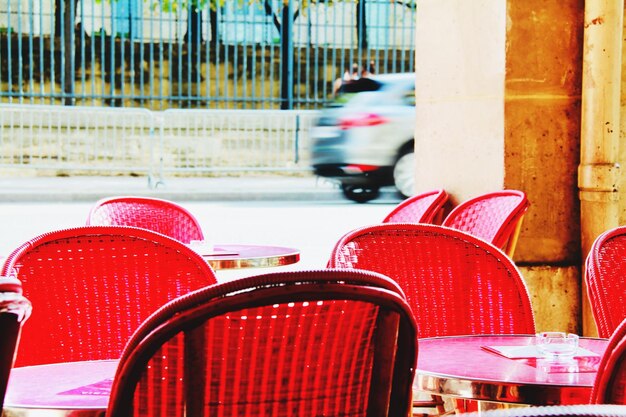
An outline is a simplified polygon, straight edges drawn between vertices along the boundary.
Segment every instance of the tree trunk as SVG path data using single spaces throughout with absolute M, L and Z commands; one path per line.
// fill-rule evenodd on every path
M 292 0 L 288 0 L 288 5 L 283 6 L 282 13 L 281 38 L 281 109 L 293 109 L 293 91 L 294 75 L 293 70 L 294 58 L 293 41 L 292 32 L 294 15 L 293 10 Z
M 62 28 L 63 8 L 64 0 L 55 0 L 54 5 L 55 3 L 54 16 L 54 37 L 61 38 Z
M 191 2 L 190 3 L 188 9 L 189 16 L 187 30 L 184 36 L 184 39 L 187 44 L 192 44 L 196 45 L 201 43 L 202 23 L 201 14 L 197 7 Z
M 74 52 L 75 45 L 74 28 L 74 24 L 76 5 L 77 0 L 61 0 L 63 3 L 63 16 L 64 58 L 64 74 L 63 91 L 65 96 L 64 101 L 65 105 L 75 105 L 74 88 L 74 69 L 75 65 L 74 60 L 75 55 Z
M 199 86 L 201 82 L 200 70 L 201 66 L 201 61 L 200 56 L 202 48 L 202 23 L 201 14 L 195 2 L 190 1 L 188 7 L 188 21 L 187 30 L 184 36 L 184 40 L 187 47 L 186 65 L 188 66 L 187 77 L 186 82 L 189 96 L 199 96 Z M 190 100 L 186 102 L 188 107 L 192 107 L 196 101 Z
M 357 39 L 357 43 L 359 50 L 363 51 L 368 49 L 367 29 L 366 10 L 366 0 L 358 0 L 356 3 L 356 23 Z
M 217 10 L 209 9 L 209 23 L 211 26 L 211 43 L 212 43 L 216 53 L 217 53 L 218 49 L 217 48 L 219 45 L 218 32 L 219 34 L 217 27 L 218 24 L 217 19 Z

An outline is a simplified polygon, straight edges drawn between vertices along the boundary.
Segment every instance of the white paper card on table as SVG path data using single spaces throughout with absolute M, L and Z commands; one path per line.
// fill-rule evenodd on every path
M 536 345 L 523 345 L 521 346 L 509 345 L 507 346 L 482 346 L 483 349 L 511 359 L 521 359 L 544 358 L 543 354 L 539 352 Z M 596 357 L 601 356 L 596 353 L 581 347 L 578 347 L 573 357 Z
M 215 247 L 215 248 L 203 250 L 196 250 L 196 252 L 200 254 L 202 256 L 231 256 L 238 255 L 238 252 L 232 251 L 227 250 Z
M 234 251 L 223 249 L 218 247 L 214 247 L 211 251 L 203 252 L 200 254 L 203 256 L 229 256 L 238 255 L 239 253 Z
M 203 256 L 219 256 L 234 255 L 238 255 L 238 253 L 233 251 L 226 250 L 222 248 L 215 246 L 211 243 L 207 241 L 192 241 L 188 246 L 193 250 L 199 254 Z

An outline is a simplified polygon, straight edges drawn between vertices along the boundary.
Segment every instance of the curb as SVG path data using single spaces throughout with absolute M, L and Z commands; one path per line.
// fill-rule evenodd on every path
M 235 177 L 219 178 L 178 178 L 169 180 L 156 188 L 150 188 L 146 179 L 141 177 L 36 177 L 32 178 L 0 178 L 0 201 L 7 203 L 30 202 L 94 202 L 102 198 L 118 195 L 129 195 L 158 198 L 176 201 L 274 201 L 349 202 L 343 195 L 338 186 L 330 182 L 308 177 L 298 178 L 272 177 L 240 178 Z M 371 202 L 399 202 L 401 200 L 394 187 L 383 187 L 380 196 Z

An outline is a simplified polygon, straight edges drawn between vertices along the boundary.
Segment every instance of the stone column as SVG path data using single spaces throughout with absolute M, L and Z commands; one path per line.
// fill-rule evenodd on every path
M 580 0 L 567 0 L 560 2 L 547 2 L 540 0 L 508 0 L 505 124 L 506 186 L 526 190 L 532 205 L 526 218 L 515 257 L 530 287 L 538 330 L 560 330 L 581 333 L 580 213 L 577 191 L 577 171 L 580 152 L 580 123 L 584 2 Z
M 603 232 L 619 225 L 619 175 L 620 105 L 622 53 L 623 17 L 624 4 L 623 0 L 587 0 L 585 4 L 582 96 L 581 153 L 578 184 L 580 189 L 582 253 L 584 260 L 595 238 Z M 583 291 L 583 334 L 597 336 L 597 331 L 585 291 Z
M 525 218 L 514 259 L 520 268 L 528 285 L 536 315 L 537 329 L 580 332 L 581 291 L 580 214 L 577 184 L 577 172 L 580 155 L 580 128 L 584 0 L 548 2 L 541 0 L 420 0 L 417 5 L 416 70 L 417 124 L 416 128 L 417 192 L 441 186 L 452 193 L 454 203 L 477 194 L 503 188 L 520 189 L 528 194 L 532 206 Z

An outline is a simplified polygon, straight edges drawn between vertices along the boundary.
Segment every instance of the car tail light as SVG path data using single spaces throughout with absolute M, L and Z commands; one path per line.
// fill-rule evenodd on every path
M 339 128 L 343 130 L 347 130 L 352 128 L 359 127 L 373 126 L 383 124 L 387 122 L 387 119 L 379 115 L 369 113 L 371 114 L 360 114 L 356 116 L 345 118 L 340 119 L 339 124 Z
M 374 165 L 356 164 L 350 164 L 352 165 L 347 165 L 343 167 L 343 171 L 348 174 L 355 174 L 367 172 L 375 170 L 379 168 L 379 167 Z

